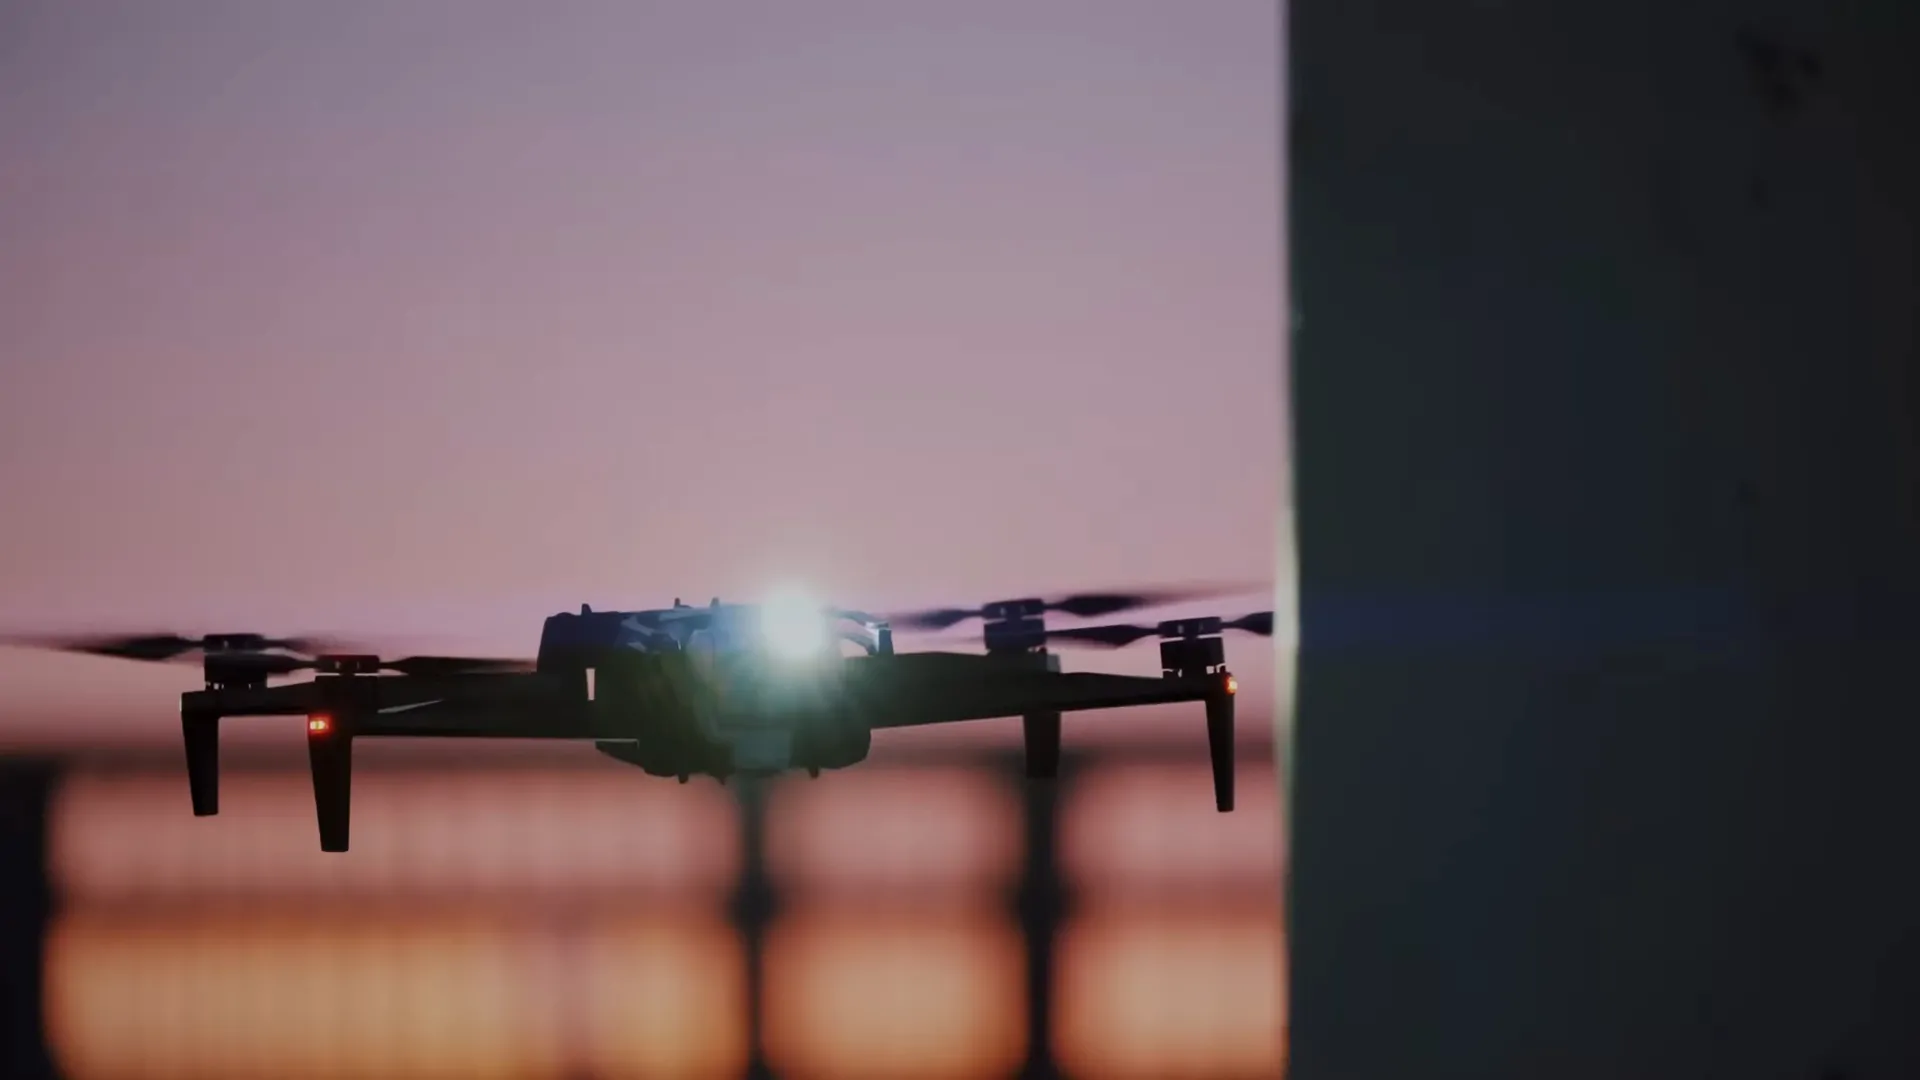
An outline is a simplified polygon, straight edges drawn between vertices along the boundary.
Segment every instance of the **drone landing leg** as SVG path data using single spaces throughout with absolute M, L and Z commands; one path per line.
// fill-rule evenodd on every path
M 1222 813 L 1233 811 L 1235 798 L 1234 723 L 1234 698 L 1230 695 L 1213 695 L 1206 699 L 1207 732 L 1217 810 Z
M 351 794 L 352 738 L 350 734 L 337 731 L 326 736 L 309 739 L 310 763 L 322 852 L 344 852 L 348 850 Z
M 182 710 L 182 724 L 191 802 L 195 816 L 215 816 L 219 808 L 219 714 Z
M 1057 775 L 1061 749 L 1061 714 L 1057 712 L 1026 713 L 1022 718 L 1027 777 L 1034 779 L 1054 779 Z

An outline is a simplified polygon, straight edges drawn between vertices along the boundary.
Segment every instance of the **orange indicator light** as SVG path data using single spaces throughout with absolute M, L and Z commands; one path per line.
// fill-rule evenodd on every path
M 310 733 L 316 735 L 325 734 L 331 730 L 331 721 L 329 717 L 322 715 L 315 715 L 309 717 L 308 729 Z
M 1226 681 L 1226 692 L 1230 695 L 1237 693 L 1238 685 L 1237 678 L 1229 675 Z

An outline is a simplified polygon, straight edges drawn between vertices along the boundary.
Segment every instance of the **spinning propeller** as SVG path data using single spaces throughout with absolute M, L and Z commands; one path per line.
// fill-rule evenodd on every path
M 1040 598 L 1004 601 L 975 608 L 941 608 L 902 613 L 892 616 L 890 620 L 895 627 L 918 630 L 944 630 L 972 618 L 998 618 L 1008 614 L 1030 616 L 1048 612 L 1058 612 L 1084 618 L 1091 618 L 1162 605 L 1246 593 L 1250 588 L 1244 586 L 1202 586 L 1072 594 L 1051 599 Z
M 1154 625 L 1127 624 L 1103 626 L 1051 629 L 1046 632 L 1047 639 L 1111 648 L 1120 648 L 1149 637 L 1174 638 L 1190 635 L 1197 636 L 1231 630 L 1270 638 L 1274 631 L 1273 611 L 1253 612 L 1234 619 L 1192 619 L 1174 620 Z
M 0 638 L 0 644 L 89 654 L 152 662 L 163 662 L 185 659 L 192 653 L 263 652 L 278 650 L 312 655 L 333 648 L 333 644 L 316 638 L 275 638 L 257 634 L 220 634 L 191 638 L 169 633 L 122 635 L 25 635 Z
M 198 654 L 210 669 L 263 676 L 280 675 L 325 667 L 327 655 L 356 651 L 339 642 L 311 637 L 278 638 L 254 633 L 220 634 L 192 637 L 166 633 L 125 635 L 23 635 L 0 637 L 0 644 L 104 656 L 147 662 L 186 661 Z M 531 666 L 527 661 L 491 658 L 417 656 L 375 662 L 378 669 L 411 676 L 437 676 L 529 670 Z

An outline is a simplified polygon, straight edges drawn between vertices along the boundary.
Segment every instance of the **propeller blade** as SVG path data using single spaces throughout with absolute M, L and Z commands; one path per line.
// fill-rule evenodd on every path
M 1180 631 L 1170 628 L 1168 623 L 1153 626 L 1139 625 L 1115 625 L 1050 629 L 1047 634 L 1048 639 L 1118 648 L 1155 636 L 1178 636 Z M 1231 620 L 1222 620 L 1218 625 L 1221 630 L 1232 630 L 1270 637 L 1273 633 L 1273 611 L 1251 613 Z
M 410 676 L 427 677 L 524 671 L 530 670 L 533 666 L 529 661 L 515 659 L 430 656 L 415 656 L 380 663 L 383 669 Z
M 12 646 L 106 656 L 153 662 L 163 662 L 179 658 L 200 647 L 199 641 L 170 634 L 138 634 L 134 635 L 81 635 L 67 636 L 11 635 L 4 639 L 5 643 Z
M 266 639 L 260 648 L 275 649 L 312 656 L 328 652 L 345 652 L 355 647 L 350 643 L 329 638 L 311 637 L 299 637 L 275 639 Z
M 895 626 L 912 630 L 944 630 L 968 619 L 980 617 L 983 613 L 981 609 L 940 608 L 923 611 L 898 614 L 888 620 Z
M 1047 636 L 1049 640 L 1059 640 L 1081 644 L 1118 648 L 1126 646 L 1158 633 L 1158 627 L 1119 625 L 1109 626 L 1070 628 L 1049 630 Z
M 220 634 L 192 637 L 171 633 L 139 633 L 135 634 L 62 635 L 20 635 L 0 638 L 0 643 L 19 646 L 104 656 L 147 662 L 166 662 L 187 659 L 191 654 L 209 651 L 244 653 L 278 650 L 310 655 L 332 648 L 332 644 L 316 637 L 276 638 L 258 634 Z
M 317 665 L 314 661 L 277 653 L 248 653 L 219 654 L 210 658 L 208 666 L 212 672 L 229 675 L 252 674 L 272 676 L 290 674 L 298 671 L 314 669 Z
M 1152 589 L 1129 592 L 1078 593 L 1048 602 L 1048 609 L 1083 618 L 1097 617 L 1168 604 L 1199 600 L 1245 591 L 1244 587 L 1197 587 Z
M 1274 611 L 1252 613 L 1233 620 L 1223 622 L 1223 629 L 1233 629 L 1265 637 L 1274 636 Z
M 1116 590 L 1070 594 L 1043 601 L 1046 609 L 1083 618 L 1106 616 L 1144 608 L 1248 593 L 1257 587 L 1245 584 L 1214 584 L 1173 587 L 1158 587 L 1134 590 Z M 968 619 L 984 617 L 988 605 L 974 608 L 947 607 L 902 613 L 892 616 L 890 620 L 896 627 L 917 630 L 943 630 Z

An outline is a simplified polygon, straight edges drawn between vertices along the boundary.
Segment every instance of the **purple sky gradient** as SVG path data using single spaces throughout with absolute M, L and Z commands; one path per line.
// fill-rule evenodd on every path
M 789 580 L 854 606 L 982 600 L 1034 590 L 1182 580 L 1272 578 L 1282 438 L 1278 15 L 1272 0 L 563 3 L 46 3 L 8 4 L 0 31 L 0 628 L 351 629 L 525 653 L 551 611 L 750 596 Z M 193 671 L 0 652 L 0 742 L 25 738 L 38 717 L 148 701 L 162 718 Z M 1243 639 L 1235 666 L 1270 686 L 1272 659 Z M 1078 667 L 1152 667 L 1141 657 L 1074 657 Z

